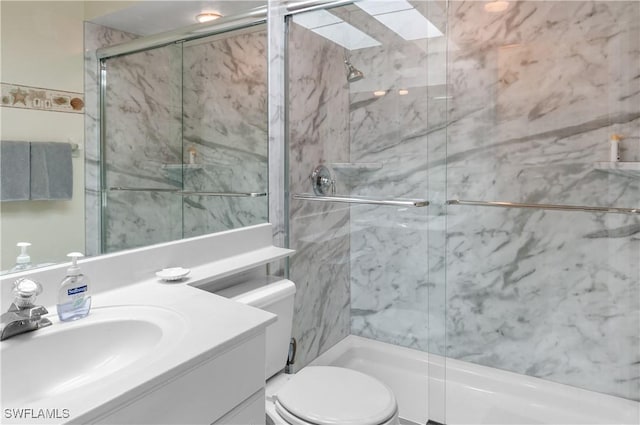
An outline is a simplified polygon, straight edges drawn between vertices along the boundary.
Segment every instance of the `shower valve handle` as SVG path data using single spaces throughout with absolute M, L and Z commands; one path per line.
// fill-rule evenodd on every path
M 322 195 L 335 194 L 336 188 L 335 190 L 336 182 L 332 175 L 330 171 L 326 166 L 322 165 L 318 165 L 313 171 L 310 177 L 313 188 L 315 194 L 320 196 Z

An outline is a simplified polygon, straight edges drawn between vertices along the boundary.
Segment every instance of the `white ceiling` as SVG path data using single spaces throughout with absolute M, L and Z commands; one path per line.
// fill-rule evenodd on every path
M 266 4 L 266 0 L 223 0 L 201 1 L 177 0 L 170 1 L 142 0 L 124 9 L 106 15 L 91 19 L 91 22 L 135 34 L 142 35 L 150 35 L 198 23 L 194 20 L 196 15 L 204 11 L 216 11 L 225 16 L 236 15 Z

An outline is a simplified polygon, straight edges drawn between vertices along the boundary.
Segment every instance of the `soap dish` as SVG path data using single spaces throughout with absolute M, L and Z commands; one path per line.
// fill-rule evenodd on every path
M 156 276 L 161 279 L 167 281 L 175 281 L 180 280 L 184 278 L 189 275 L 190 269 L 179 267 L 175 267 L 171 268 L 166 268 L 156 272 Z

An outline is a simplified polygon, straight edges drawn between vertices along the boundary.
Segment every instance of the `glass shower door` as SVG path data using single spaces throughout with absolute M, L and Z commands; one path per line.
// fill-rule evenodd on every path
M 178 193 L 182 188 L 182 95 L 181 84 L 182 62 L 182 44 L 173 44 L 168 46 L 112 58 L 103 61 L 103 73 L 106 77 L 103 102 L 101 155 L 103 200 L 102 205 L 102 252 L 106 253 L 182 238 L 182 199 Z
M 445 404 L 445 269 L 444 254 L 445 235 L 444 197 L 446 193 L 446 5 L 438 2 L 364 1 L 345 6 L 295 14 L 289 19 L 287 47 L 288 83 L 289 190 L 291 197 L 289 212 L 290 247 L 297 251 L 290 264 L 290 276 L 298 287 L 294 336 L 298 342 L 298 369 L 343 340 L 364 348 L 358 352 L 364 356 L 344 364 L 375 376 L 393 389 L 399 403 L 401 418 L 408 423 L 444 422 Z M 324 194 L 314 193 L 310 176 L 318 165 L 326 167 L 330 184 Z M 384 353 L 385 361 L 368 356 L 375 352 Z
M 638 423 L 640 392 L 640 247 L 638 243 L 640 191 L 636 169 L 640 155 L 640 60 L 639 2 L 573 1 L 533 1 L 505 2 L 498 8 L 485 7 L 485 2 L 451 1 L 449 5 L 449 135 L 447 162 L 447 333 L 448 377 L 447 419 L 449 423 Z M 621 139 L 620 163 L 610 157 L 611 138 Z
M 423 97 L 426 111 L 423 118 L 427 142 L 426 146 L 428 194 L 430 204 L 426 221 L 428 237 L 426 260 L 428 264 L 428 288 L 427 315 L 428 337 L 426 351 L 428 355 L 428 388 L 427 405 L 429 422 L 444 424 L 448 423 L 447 412 L 447 330 L 447 263 L 446 255 L 447 237 L 447 211 L 446 207 L 447 185 L 447 153 L 450 95 L 448 66 L 449 42 L 448 2 L 427 1 L 415 3 L 418 10 L 432 22 L 440 32 L 439 36 L 429 37 L 426 41 L 426 83 Z M 409 104 L 407 114 L 413 109 Z
M 263 223 L 268 220 L 267 109 L 266 31 L 264 24 L 175 43 L 166 46 L 104 59 L 101 126 L 102 174 L 102 253 L 110 252 Z
M 267 62 L 266 57 L 267 41 L 265 24 L 258 26 L 190 41 L 184 43 L 184 64 L 182 78 L 184 102 L 183 115 L 184 137 L 184 191 L 195 193 L 184 196 L 184 236 L 188 237 L 266 222 L 268 218 L 268 204 L 266 200 L 268 181 Z

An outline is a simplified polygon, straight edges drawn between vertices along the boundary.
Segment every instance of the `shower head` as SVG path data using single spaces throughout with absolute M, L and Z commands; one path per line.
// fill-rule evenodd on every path
M 363 72 L 357 69 L 350 63 L 348 59 L 347 60 L 346 57 L 344 62 L 347 69 L 347 80 L 349 83 L 353 82 L 358 81 L 364 78 L 364 76 Z

